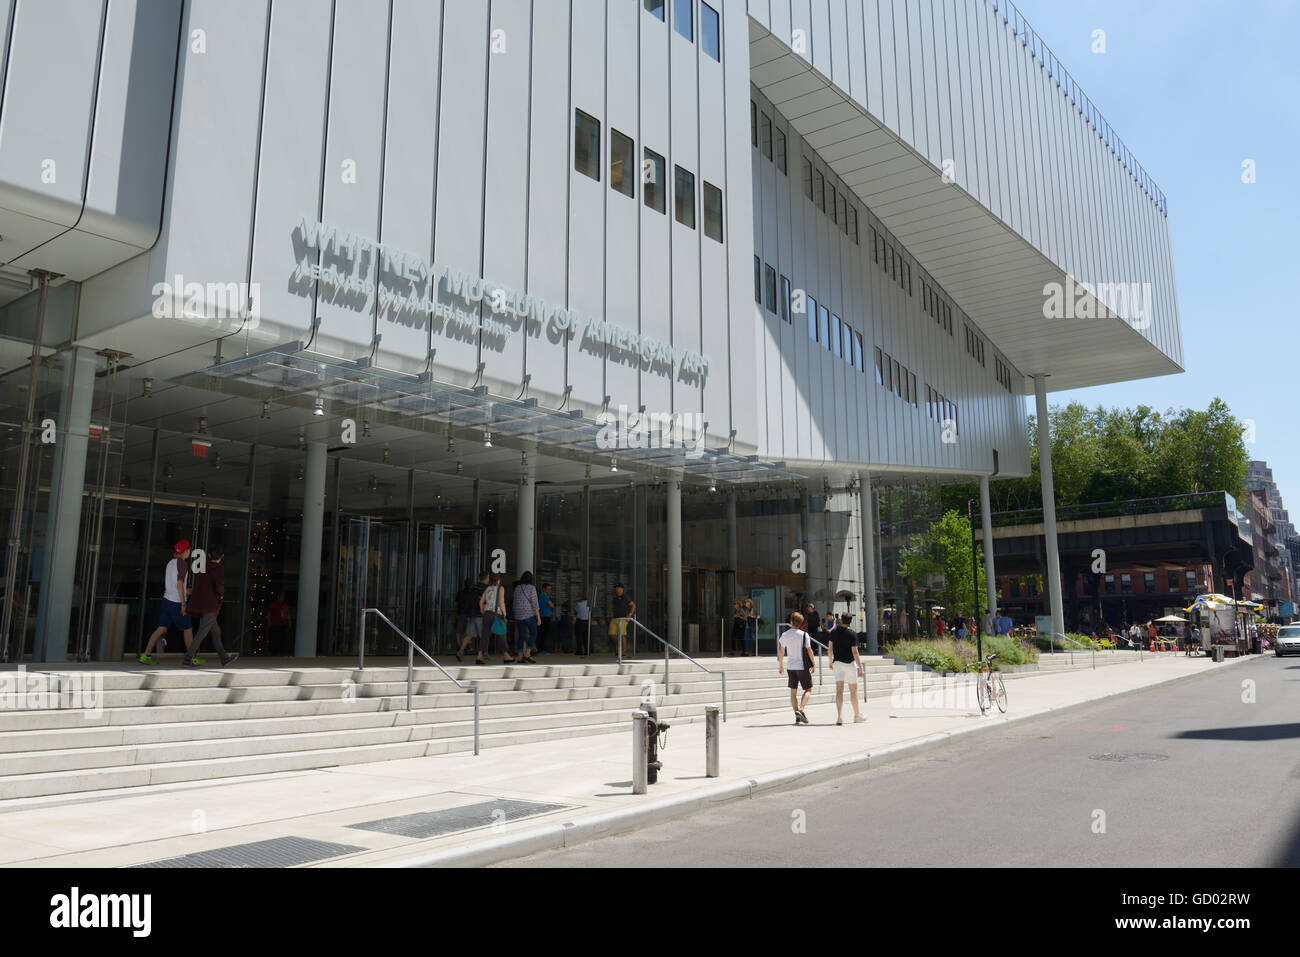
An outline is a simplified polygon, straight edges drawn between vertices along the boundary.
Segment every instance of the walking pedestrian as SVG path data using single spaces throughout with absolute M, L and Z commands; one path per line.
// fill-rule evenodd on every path
M 865 678 L 863 665 L 860 658 L 856 635 L 849 629 L 853 617 L 849 614 L 842 614 L 838 626 L 827 636 L 836 684 L 836 697 L 837 725 L 842 725 L 842 708 L 845 685 L 848 684 L 854 715 L 854 723 L 860 723 L 867 719 L 860 712 L 857 694 L 858 678 Z
M 752 599 L 745 599 L 743 605 L 745 617 L 744 647 L 746 656 L 752 653 L 756 654 L 756 637 L 759 618 L 756 614 Z
M 512 600 L 518 645 L 515 660 L 531 664 L 536 663 L 533 653 L 537 646 L 538 629 L 541 621 L 541 616 L 537 590 L 534 585 L 531 571 L 525 571 L 521 576 L 513 591 Z
M 943 638 L 946 630 L 946 625 L 942 617 L 936 615 L 935 624 L 937 635 L 938 638 Z
M 189 598 L 189 610 L 200 616 L 199 626 L 193 640 L 182 661 L 184 667 L 199 667 L 203 662 L 197 656 L 206 637 L 210 633 L 223 668 L 239 657 L 238 653 L 227 653 L 223 647 L 218 619 L 225 593 L 224 548 L 219 545 L 210 547 L 206 558 L 205 570 L 196 576 Z
M 612 645 L 616 643 L 618 653 L 621 659 L 624 649 L 624 641 L 628 628 L 628 620 L 635 615 L 636 603 L 625 592 L 622 582 L 614 585 L 615 592 L 612 603 L 612 616 L 609 628 L 609 633 Z
M 537 595 L 540 613 L 538 645 L 540 653 L 549 654 L 555 653 L 553 632 L 554 622 L 554 602 L 550 593 L 551 585 L 547 583 L 542 585 L 541 592 Z
M 590 605 L 587 594 L 582 593 L 575 607 L 575 615 L 576 619 L 575 634 L 576 652 L 579 657 L 585 657 L 590 651 Z
M 456 634 L 459 639 L 456 655 L 458 663 L 462 660 L 462 653 L 477 636 L 478 611 L 477 604 L 478 595 L 472 582 L 466 577 L 454 600 L 456 615 Z
M 142 664 L 157 665 L 152 653 L 156 644 L 173 628 L 182 631 L 187 653 L 193 639 L 192 623 L 188 613 L 187 602 L 186 577 L 191 546 L 188 540 L 181 539 L 174 546 L 173 558 L 166 564 L 164 572 L 164 590 L 161 604 L 159 625 L 151 635 L 144 651 L 137 660 Z
M 814 664 L 811 653 L 811 638 L 803 629 L 804 619 L 802 614 L 796 612 L 791 615 L 790 627 L 778 638 L 777 649 L 779 676 L 788 673 L 788 686 L 796 725 L 809 723 L 804 710 L 811 695 Z M 803 691 L 801 700 L 797 690 L 801 686 Z
M 999 608 L 996 624 L 996 633 L 1000 635 L 1010 635 L 1013 625 L 1011 618 L 1006 615 L 1005 610 Z
M 490 573 L 485 571 L 480 574 L 477 581 L 473 585 L 465 606 L 473 609 L 473 620 L 465 626 L 477 641 L 476 665 L 487 665 L 487 657 L 490 652 L 491 624 L 486 621 L 483 610 L 483 598 L 490 580 Z
M 479 607 L 482 615 L 480 657 L 485 657 L 489 648 L 490 636 L 495 635 L 505 637 L 505 608 L 504 591 L 501 585 L 500 573 L 491 573 L 487 580 L 487 584 L 480 598 Z M 504 663 L 513 663 L 515 659 L 511 656 L 507 645 L 503 653 Z

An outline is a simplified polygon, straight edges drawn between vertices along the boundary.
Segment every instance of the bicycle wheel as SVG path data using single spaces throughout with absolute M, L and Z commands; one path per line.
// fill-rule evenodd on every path
M 1007 695 L 1001 674 L 996 672 L 992 675 L 993 695 L 1000 712 L 1005 713 L 1007 709 Z
M 977 693 L 977 700 L 982 713 L 987 712 L 989 705 L 989 692 L 987 675 L 981 672 L 977 677 L 976 687 Z

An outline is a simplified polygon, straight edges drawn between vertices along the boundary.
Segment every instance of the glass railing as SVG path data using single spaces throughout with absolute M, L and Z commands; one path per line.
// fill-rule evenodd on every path
M 1222 491 L 1209 492 L 1084 504 L 1059 507 L 1056 511 L 1057 522 L 1185 510 L 1226 507 L 1229 517 L 1235 519 L 1240 529 L 1244 525 L 1243 536 L 1249 537 L 1249 522 L 1236 511 L 1231 496 Z M 991 513 L 992 525 L 1000 527 L 1041 523 L 1043 519 L 1042 508 Z
M 1057 58 L 1032 28 L 1010 0 L 986 0 L 1012 28 L 1034 57 L 1043 65 L 1079 111 L 1164 215 L 1169 215 L 1165 196 L 1100 112 Z

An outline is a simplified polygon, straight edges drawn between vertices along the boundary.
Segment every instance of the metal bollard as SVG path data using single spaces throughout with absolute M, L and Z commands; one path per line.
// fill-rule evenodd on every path
M 706 776 L 712 778 L 719 777 L 720 757 L 720 727 L 719 720 L 720 708 L 715 705 L 709 705 L 705 707 L 706 719 Z
M 637 709 L 633 714 L 633 794 L 647 794 L 648 780 L 648 760 L 647 727 L 648 713 Z

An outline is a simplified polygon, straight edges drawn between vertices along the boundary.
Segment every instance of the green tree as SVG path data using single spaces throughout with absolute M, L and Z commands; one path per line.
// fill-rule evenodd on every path
M 928 575 L 941 574 L 943 578 L 939 599 L 949 614 L 959 614 L 969 617 L 975 613 L 972 556 L 972 536 L 970 520 L 963 514 L 950 508 L 924 532 L 913 535 L 901 551 L 900 568 L 905 579 L 916 585 L 924 585 Z M 983 557 L 982 549 L 977 549 L 975 559 L 982 569 Z

